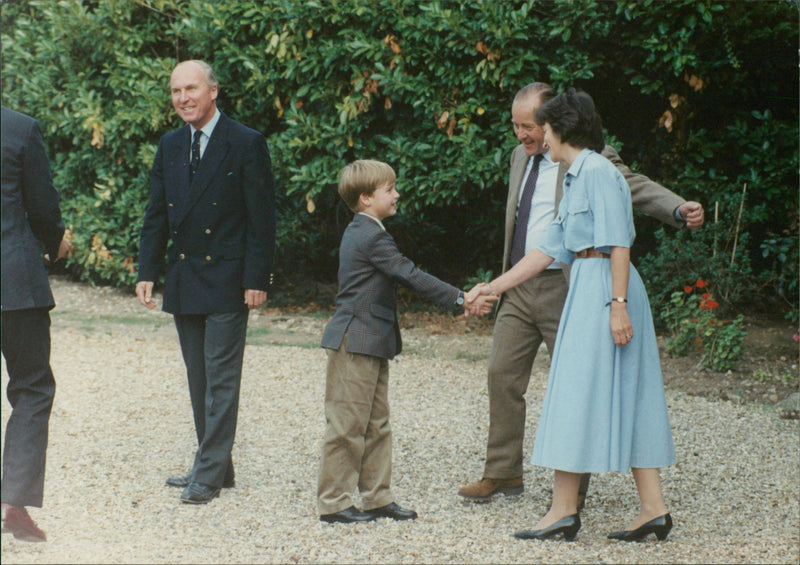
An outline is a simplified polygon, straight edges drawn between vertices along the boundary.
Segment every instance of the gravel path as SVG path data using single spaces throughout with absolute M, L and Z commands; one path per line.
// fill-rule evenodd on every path
M 530 466 L 525 471 L 526 493 L 483 505 L 464 503 L 455 493 L 460 485 L 480 477 L 487 431 L 488 407 L 485 379 L 488 338 L 461 336 L 474 356 L 430 357 L 425 348 L 432 340 L 455 339 L 415 329 L 404 334 L 409 351 L 391 363 L 391 400 L 394 437 L 394 489 L 400 503 L 416 509 L 421 517 L 413 522 L 380 521 L 360 526 L 320 524 L 315 505 L 316 475 L 324 427 L 323 406 L 325 354 L 316 347 L 325 319 L 289 317 L 270 311 L 253 314 L 245 364 L 235 456 L 238 485 L 207 506 L 181 505 L 178 490 L 162 486 L 166 476 L 187 471 L 195 445 L 187 388 L 171 317 L 139 308 L 133 297 L 111 289 L 95 289 L 57 279 L 53 281 L 58 307 L 53 313 L 53 364 L 58 386 L 51 424 L 44 508 L 30 511 L 50 540 L 44 544 L 19 543 L 9 535 L 2 535 L 2 563 L 494 563 L 569 562 L 662 563 L 797 563 L 800 559 L 800 456 L 797 420 L 781 420 L 771 408 L 709 401 L 666 391 L 679 462 L 662 473 L 665 495 L 676 525 L 666 543 L 621 544 L 606 540 L 606 533 L 623 527 L 639 510 L 631 475 L 605 474 L 594 478 L 576 543 L 515 541 L 513 531 L 534 525 L 550 498 L 551 471 Z M 530 451 L 546 382 L 546 369 L 537 363 L 528 396 L 529 408 L 526 452 Z M 3 394 L 3 430 L 10 409 Z M 3 365 L 3 392 L 8 377 Z

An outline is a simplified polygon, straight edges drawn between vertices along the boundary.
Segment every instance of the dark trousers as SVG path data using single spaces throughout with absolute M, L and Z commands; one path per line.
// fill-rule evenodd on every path
M 2 502 L 18 507 L 30 506 L 42 507 L 49 420 L 55 392 L 55 380 L 49 363 L 51 346 L 49 308 L 36 308 L 22 310 L 2 312 L 1 345 L 9 376 L 7 396 L 12 409 L 6 428 L 3 457 L 2 490 Z
M 192 471 L 193 481 L 218 488 L 222 485 L 225 477 L 234 478 L 231 454 L 236 428 L 244 350 L 248 317 L 248 311 L 240 312 L 197 315 L 174 315 L 175 322 L 187 371 L 188 382 L 198 444 Z

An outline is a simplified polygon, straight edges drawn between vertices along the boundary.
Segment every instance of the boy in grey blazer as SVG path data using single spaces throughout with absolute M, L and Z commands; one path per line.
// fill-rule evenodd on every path
M 390 488 L 392 446 L 388 402 L 388 361 L 401 352 L 402 344 L 396 310 L 396 290 L 399 282 L 442 306 L 464 305 L 464 292 L 420 270 L 399 251 L 393 238 L 384 228 L 382 220 L 395 214 L 399 195 L 395 188 L 395 172 L 388 164 L 371 160 L 360 160 L 347 165 L 340 174 L 338 193 L 355 215 L 345 231 L 340 246 L 336 311 L 324 331 L 321 345 L 328 350 L 325 404 L 326 430 L 318 483 L 318 505 L 321 521 L 349 523 L 369 521 L 381 517 L 403 520 L 416 519 L 416 512 L 398 506 Z M 352 496 L 357 487 L 364 503 L 364 512 L 356 509 Z M 470 312 L 489 313 L 491 302 L 470 306 Z

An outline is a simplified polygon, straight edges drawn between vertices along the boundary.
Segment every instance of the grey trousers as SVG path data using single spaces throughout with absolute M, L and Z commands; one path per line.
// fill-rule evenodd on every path
M 192 471 L 193 481 L 217 488 L 221 487 L 225 476 L 232 464 L 231 453 L 236 431 L 242 369 L 248 317 L 248 311 L 240 312 L 174 316 L 186 368 L 191 402 L 198 444 Z
M 12 409 L 7 423 L 3 455 L 2 486 L 2 502 L 17 507 L 31 506 L 42 507 L 50 415 L 56 388 L 54 377 L 49 363 L 51 346 L 49 308 L 36 308 L 2 312 L 2 353 L 5 358 L 9 377 L 7 396 Z
M 346 336 L 339 350 L 328 350 L 325 404 L 326 429 L 318 478 L 318 507 L 320 514 L 329 514 L 344 510 L 354 505 L 353 494 L 357 488 L 363 500 L 363 510 L 371 510 L 395 502 L 390 487 L 392 467 L 392 446 L 388 399 L 388 361 L 377 357 L 346 353 Z

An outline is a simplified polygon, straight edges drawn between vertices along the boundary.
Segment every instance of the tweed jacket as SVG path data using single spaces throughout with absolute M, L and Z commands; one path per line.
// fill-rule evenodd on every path
M 321 345 L 325 348 L 338 350 L 347 334 L 346 352 L 391 359 L 403 350 L 397 314 L 397 285 L 401 283 L 431 300 L 444 306 L 454 306 L 460 290 L 418 269 L 413 262 L 400 253 L 393 238 L 374 220 L 362 214 L 357 214 L 346 229 L 340 245 L 338 278 L 339 288 L 336 298 L 336 310 L 324 331 Z
M 38 308 L 51 308 L 55 305 L 44 264 L 42 247 L 55 261 L 65 229 L 59 205 L 59 195 L 53 184 L 51 171 L 43 139 L 37 121 L 26 115 L 2 107 L 2 200 L 0 208 L 2 216 L 1 268 L 2 278 L 0 285 L 2 311 Z
M 682 225 L 674 219 L 673 211 L 685 202 L 684 199 L 643 175 L 634 173 L 627 167 L 613 147 L 606 145 L 601 154 L 612 162 L 622 174 L 630 187 L 633 207 L 638 210 L 666 224 L 677 227 Z M 504 272 L 510 268 L 510 253 L 516 217 L 517 202 L 528 159 L 523 147 L 520 143 L 514 150 L 510 159 L 509 188 L 506 211 L 504 246 L 502 270 Z M 563 180 L 568 168 L 567 163 L 560 163 L 557 178 L 554 211 L 555 217 L 563 192 Z
M 275 240 L 275 210 L 274 181 L 266 141 L 261 134 L 221 114 L 193 179 L 190 175 L 191 126 L 187 125 L 162 137 L 152 166 L 150 197 L 141 231 L 138 280 L 155 282 L 164 270 L 165 252 L 167 256 L 164 283 L 163 310 L 174 314 L 204 314 L 247 310 L 244 301 L 244 289 L 267 290 L 270 286 Z

